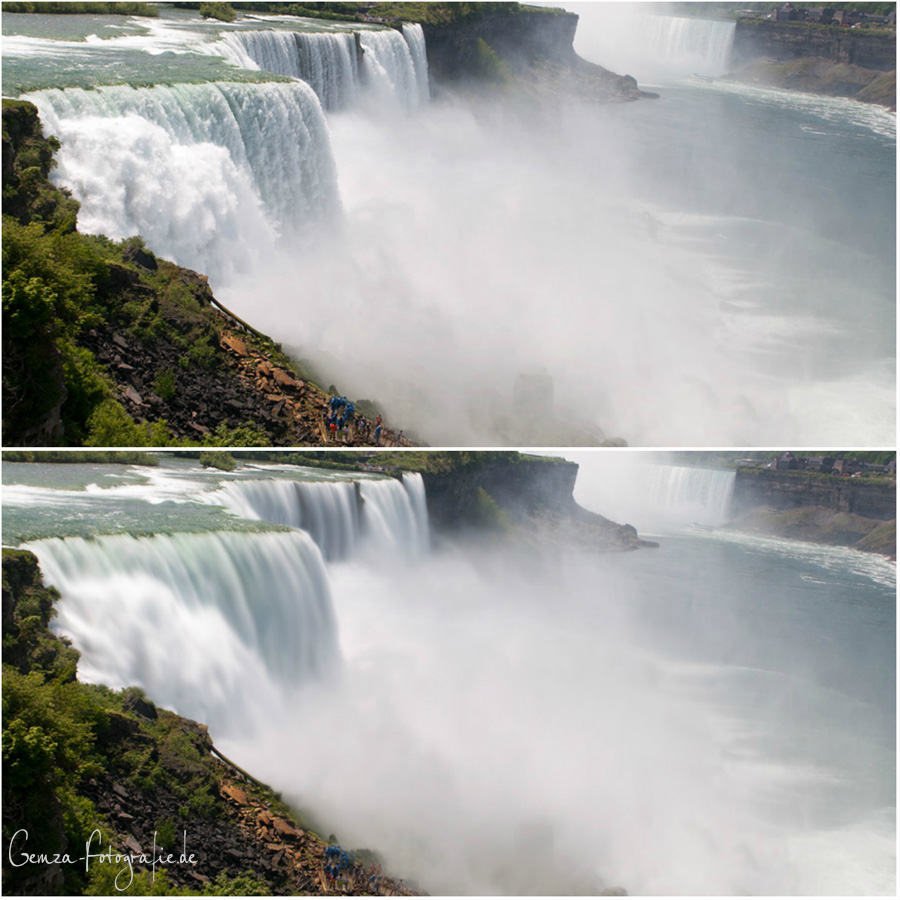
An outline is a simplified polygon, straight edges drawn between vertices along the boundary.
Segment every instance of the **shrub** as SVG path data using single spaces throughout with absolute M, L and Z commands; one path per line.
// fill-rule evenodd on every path
M 154 384 L 154 392 L 163 400 L 168 403 L 174 398 L 176 391 L 176 373 L 170 368 L 160 372 Z
M 201 3 L 199 11 L 201 16 L 205 18 L 214 18 L 226 22 L 232 22 L 236 18 L 236 14 L 230 3 L 224 2 L 212 2 L 208 3 Z

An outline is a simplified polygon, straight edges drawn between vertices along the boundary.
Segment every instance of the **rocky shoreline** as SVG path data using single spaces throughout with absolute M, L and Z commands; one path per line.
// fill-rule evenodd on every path
M 733 519 L 726 527 L 736 530 L 834 546 L 843 546 L 896 558 L 896 483 L 890 480 L 859 479 L 800 472 L 782 472 L 758 468 L 739 468 L 736 475 L 732 504 Z
M 734 80 L 785 89 L 845 98 L 884 106 L 892 110 L 896 108 L 896 35 L 889 30 L 874 32 L 798 22 L 778 22 L 752 18 L 738 18 L 732 52 L 734 69 L 726 78 Z

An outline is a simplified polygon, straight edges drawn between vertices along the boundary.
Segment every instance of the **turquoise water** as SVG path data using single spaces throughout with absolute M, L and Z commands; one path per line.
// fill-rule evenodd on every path
M 204 19 L 189 11 L 164 8 L 158 18 L 81 15 L 4 14 L 2 22 L 3 44 L 3 85 L 4 97 L 51 87 L 89 87 L 117 84 L 142 85 L 220 81 L 259 82 L 288 80 L 276 75 L 241 69 L 210 53 L 206 45 L 233 31 L 266 29 L 311 32 L 348 31 L 348 25 L 298 17 L 267 17 L 263 20 L 246 15 L 232 25 Z M 371 27 L 353 24 L 354 31 Z
M 175 532 L 199 533 L 219 530 L 238 531 L 283 531 L 280 526 L 260 521 L 238 518 L 223 507 L 210 502 L 208 495 L 225 483 L 262 477 L 315 482 L 347 481 L 347 475 L 317 469 L 292 466 L 242 466 L 231 474 L 205 469 L 193 462 L 163 457 L 160 467 L 110 466 L 95 464 L 54 465 L 13 463 L 3 463 L 3 543 L 8 546 L 50 537 L 73 536 L 85 537 L 120 534 L 144 535 Z M 363 479 L 373 476 L 353 475 Z

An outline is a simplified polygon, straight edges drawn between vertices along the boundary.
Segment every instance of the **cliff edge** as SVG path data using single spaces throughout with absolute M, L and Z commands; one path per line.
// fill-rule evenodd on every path
M 801 472 L 782 472 L 756 468 L 739 468 L 736 474 L 732 506 L 733 520 L 728 527 L 738 530 L 836 546 L 843 546 L 896 558 L 896 483 L 890 480 L 860 479 Z
M 733 72 L 729 77 L 742 81 L 787 89 L 847 98 L 885 106 L 893 110 L 896 106 L 896 36 L 893 31 L 843 28 L 803 22 L 777 22 L 754 18 L 739 18 L 736 24 L 732 56 Z
M 458 535 L 466 532 L 516 535 L 536 545 L 569 545 L 600 552 L 632 550 L 655 545 L 640 539 L 634 526 L 614 522 L 579 506 L 573 496 L 578 470 L 578 464 L 555 457 L 539 457 L 512 451 L 449 452 L 378 454 L 377 463 L 382 468 L 396 467 L 421 473 L 425 484 L 430 523 L 439 534 Z

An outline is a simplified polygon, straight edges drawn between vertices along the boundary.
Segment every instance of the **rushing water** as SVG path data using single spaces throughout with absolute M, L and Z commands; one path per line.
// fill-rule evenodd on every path
M 117 686 L 138 683 L 156 700 L 209 723 L 216 745 L 318 817 L 346 845 L 376 847 L 390 869 L 433 893 L 591 893 L 619 883 L 633 894 L 891 894 L 895 886 L 895 568 L 891 562 L 853 551 L 710 531 L 665 530 L 657 550 L 595 556 L 564 549 L 544 559 L 498 546 L 429 549 L 421 478 L 381 479 L 266 465 L 218 474 L 181 461 L 154 469 L 97 466 L 4 465 L 4 541 L 29 537 L 48 581 L 61 589 L 57 625 L 82 650 L 81 676 Z M 677 466 L 659 481 L 658 502 L 687 523 L 696 510 L 661 488 L 690 480 Z M 599 497 L 609 474 L 585 461 L 578 494 Z M 329 532 L 341 535 L 341 553 L 322 559 Z M 718 473 L 706 470 L 708 508 L 714 509 Z M 126 533 L 140 518 L 160 523 L 137 538 Z M 217 511 L 206 532 L 195 533 L 199 511 Z M 642 475 L 619 471 L 614 478 L 638 488 Z M 284 523 L 266 534 L 264 520 Z
M 118 37 L 98 20 L 96 36 L 77 41 L 62 24 L 58 41 L 43 33 L 4 37 L 4 82 L 8 89 L 46 88 L 29 94 L 64 144 L 56 177 L 82 200 L 82 227 L 120 237 L 142 232 L 153 249 L 205 271 L 222 301 L 317 367 L 352 396 L 374 397 L 424 440 L 452 445 L 574 445 L 616 434 L 637 445 L 890 445 L 895 434 L 895 115 L 850 101 L 686 79 L 680 46 L 705 55 L 707 71 L 718 72 L 727 56 L 730 25 L 648 16 L 628 40 L 584 10 L 576 46 L 602 64 L 610 33 L 632 54 L 627 68 L 641 80 L 659 80 L 659 100 L 603 106 L 564 99 L 430 96 L 421 28 L 310 31 L 305 24 L 261 16 L 232 27 L 204 24 L 185 15 L 140 27 L 131 19 Z M 519 387 L 536 372 L 548 388 L 533 400 Z M 83 92 L 70 87 L 121 82 L 148 84 Z M 670 61 L 660 72 L 643 68 L 647 59 Z M 232 83 L 291 76 L 292 83 Z
M 731 519 L 731 502 L 735 478 L 735 471 L 683 465 L 671 465 L 644 459 L 651 454 L 637 453 L 609 455 L 596 459 L 593 454 L 574 454 L 573 460 L 602 474 L 592 479 L 585 477 L 580 478 L 575 500 L 589 508 L 602 509 L 612 520 L 632 523 L 642 532 L 696 525 L 711 527 L 723 525 Z

